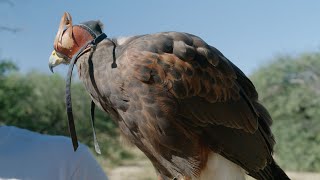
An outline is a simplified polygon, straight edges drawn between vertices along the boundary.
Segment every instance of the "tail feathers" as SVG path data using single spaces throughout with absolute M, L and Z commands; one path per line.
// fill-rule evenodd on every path
M 278 166 L 274 160 L 273 160 L 271 164 L 270 165 L 270 166 L 274 180 L 290 180 L 290 179 L 282 169 Z
M 250 174 L 251 175 L 259 180 L 290 180 L 290 179 L 282 169 L 278 166 L 274 160 L 272 160 L 272 162 L 266 167 L 258 172 Z

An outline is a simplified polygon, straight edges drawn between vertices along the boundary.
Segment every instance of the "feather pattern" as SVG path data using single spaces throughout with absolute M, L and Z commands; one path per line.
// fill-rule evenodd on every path
M 95 53 L 91 57 L 86 53 L 80 57 L 77 63 L 80 78 L 84 83 L 93 100 L 100 108 L 109 113 L 118 124 L 123 136 L 143 151 L 153 164 L 158 174 L 160 179 L 199 179 L 206 166 L 210 152 L 218 153 L 230 161 L 238 165 L 255 178 L 264 179 L 274 179 L 270 167 L 274 162 L 272 158 L 273 147 L 275 142 L 270 127 L 272 121 L 268 112 L 258 101 L 258 95 L 252 83 L 237 67 L 215 48 L 207 44 L 200 38 L 191 34 L 174 32 L 166 32 L 154 34 L 131 37 L 124 40 L 115 41 L 117 46 L 115 52 L 117 68 L 111 68 L 114 44 L 110 40 L 105 40 L 97 46 Z

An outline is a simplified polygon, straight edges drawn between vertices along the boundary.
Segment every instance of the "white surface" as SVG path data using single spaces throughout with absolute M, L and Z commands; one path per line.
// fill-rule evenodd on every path
M 0 180 L 106 180 L 107 178 L 103 171 L 86 146 L 80 143 L 77 152 L 73 151 L 71 140 L 69 138 L 61 136 L 55 136 L 43 135 L 26 130 L 8 126 L 0 126 Z
M 211 152 L 209 155 L 207 165 L 205 169 L 201 172 L 199 180 L 216 180 L 214 179 L 221 180 L 245 180 L 245 171 L 239 166 L 216 153 Z

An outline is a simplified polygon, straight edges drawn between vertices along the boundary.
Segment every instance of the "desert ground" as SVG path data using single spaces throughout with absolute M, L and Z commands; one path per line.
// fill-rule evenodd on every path
M 107 172 L 109 176 L 110 180 L 157 180 L 155 173 L 151 164 L 147 161 L 142 161 L 137 164 L 133 165 L 127 165 L 118 167 L 111 170 Z M 320 180 L 320 173 L 291 172 L 287 172 L 288 176 L 293 180 Z M 254 180 L 253 178 L 249 177 L 245 178 L 248 180 Z
M 131 161 L 125 162 L 120 166 L 112 167 L 111 168 L 107 165 L 105 161 L 100 159 L 100 161 L 99 161 L 107 174 L 110 180 L 157 180 L 155 172 L 153 167 L 149 160 L 144 157 L 145 156 L 139 153 L 141 152 L 136 152 L 141 155 L 139 155 L 140 159 L 138 160 Z M 287 173 L 289 177 L 293 180 L 320 180 L 320 173 L 304 172 L 292 172 L 288 171 Z M 248 176 L 245 180 L 254 180 L 254 179 Z

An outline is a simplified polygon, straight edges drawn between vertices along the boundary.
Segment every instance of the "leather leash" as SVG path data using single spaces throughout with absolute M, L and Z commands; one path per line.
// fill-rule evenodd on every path
M 73 145 L 74 151 L 76 151 L 78 147 L 78 142 L 76 132 L 73 115 L 72 109 L 71 92 L 71 84 L 72 72 L 75 64 L 77 60 L 86 48 L 90 47 L 91 48 L 95 49 L 95 46 L 99 43 L 108 36 L 104 33 L 102 33 L 94 39 L 90 41 L 89 41 L 83 46 L 79 49 L 75 55 L 73 55 L 72 59 L 71 59 L 68 71 L 66 82 L 66 100 L 65 98 L 66 104 L 67 116 L 68 120 L 69 130 Z M 94 126 L 94 115 L 95 105 L 93 101 L 91 101 L 91 125 L 93 129 L 93 134 L 95 149 L 98 154 L 101 154 L 100 148 L 98 143 Z M 89 52 L 93 54 L 94 51 Z

